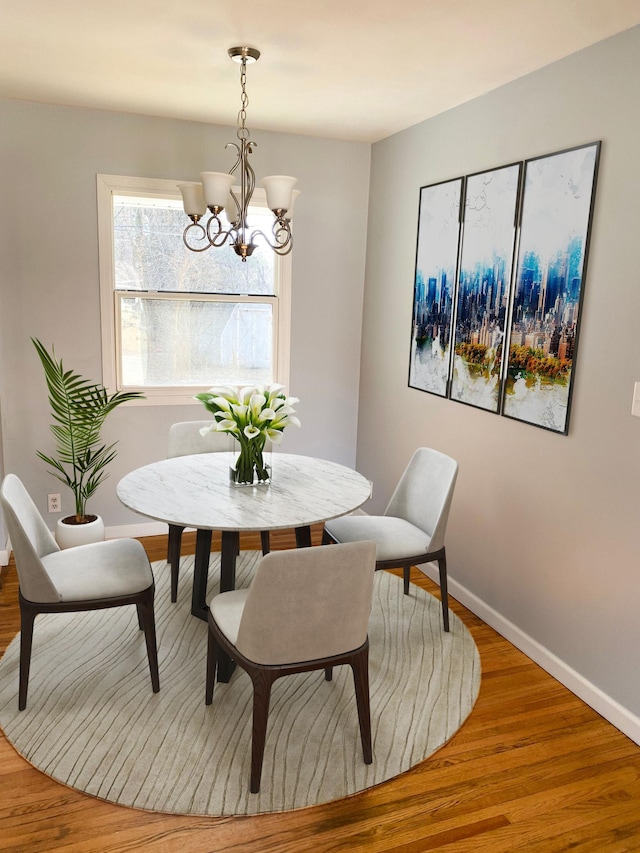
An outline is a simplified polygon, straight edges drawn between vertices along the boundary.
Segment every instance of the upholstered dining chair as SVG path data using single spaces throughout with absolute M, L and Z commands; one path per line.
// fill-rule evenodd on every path
M 415 451 L 400 480 L 382 516 L 354 515 L 333 519 L 325 523 L 323 543 L 341 543 L 372 539 L 376 545 L 376 569 L 403 568 L 404 594 L 409 594 L 410 568 L 434 561 L 438 562 L 444 630 L 449 632 L 449 621 L 445 533 L 459 465 L 454 459 L 436 450 L 423 447 Z
M 169 430 L 167 458 L 213 452 L 232 452 L 235 448 L 235 441 L 229 433 L 223 432 L 206 432 L 203 436 L 199 430 L 211 426 L 212 420 L 202 420 L 198 421 L 180 422 L 171 425 Z M 167 561 L 170 565 L 171 577 L 171 601 L 176 603 L 178 585 L 182 535 L 185 528 L 177 525 L 169 524 L 168 539 Z M 269 531 L 261 531 L 261 544 L 263 555 L 270 551 L 270 538 Z
M 259 792 L 267 727 L 271 687 L 278 678 L 295 673 L 324 669 L 326 681 L 331 681 L 333 667 L 346 664 L 352 668 L 364 762 L 372 764 L 372 753 L 368 670 L 368 623 L 372 604 L 375 546 L 369 542 L 359 542 L 330 548 L 315 547 L 271 552 L 260 561 L 250 588 L 221 593 L 212 599 L 209 610 L 209 633 L 206 680 L 206 705 L 212 704 L 218 649 L 223 649 L 233 661 L 248 673 L 253 683 L 253 716 L 250 791 Z
M 131 605 L 136 605 L 139 627 L 144 631 L 153 692 L 159 692 L 159 682 L 154 609 L 154 579 L 145 550 L 138 541 L 131 539 L 110 540 L 60 550 L 20 479 L 15 474 L 7 474 L 0 487 L 0 500 L 12 546 L 18 575 L 21 625 L 19 682 L 19 711 L 26 707 L 34 624 L 37 614 L 85 611 Z

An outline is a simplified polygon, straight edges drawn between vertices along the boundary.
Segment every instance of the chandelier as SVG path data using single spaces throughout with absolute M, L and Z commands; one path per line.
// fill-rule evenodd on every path
M 200 172 L 201 182 L 179 183 L 178 188 L 182 195 L 184 210 L 192 222 L 184 229 L 183 240 L 189 250 L 197 252 L 230 244 L 243 263 L 254 252 L 257 237 L 263 240 L 279 255 L 287 255 L 292 249 L 291 222 L 294 202 L 299 192 L 293 188 L 298 179 L 281 175 L 264 177 L 261 182 L 266 192 L 267 204 L 274 216 L 270 235 L 248 225 L 248 210 L 255 188 L 255 174 L 249 162 L 249 156 L 257 145 L 251 139 L 246 124 L 246 109 L 249 102 L 246 90 L 246 65 L 258 61 L 260 53 L 257 49 L 245 46 L 228 49 L 228 55 L 241 66 L 241 105 L 237 121 L 237 142 L 228 143 L 225 147 L 235 149 L 238 158 L 229 173 L 213 172 Z M 231 190 L 237 175 L 239 179 L 239 192 Z M 210 215 L 205 225 L 200 221 L 208 208 Z M 228 224 L 219 218 L 223 210 L 226 214 Z

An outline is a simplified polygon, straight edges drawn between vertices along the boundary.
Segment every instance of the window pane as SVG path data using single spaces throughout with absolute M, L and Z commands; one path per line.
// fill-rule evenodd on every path
M 274 253 L 258 240 L 259 248 L 252 256 L 250 262 L 243 263 L 229 245 L 197 253 L 188 250 L 183 243 L 182 234 L 188 222 L 180 200 L 113 195 L 113 219 L 115 283 L 116 289 L 149 291 L 270 295 L 274 294 Z M 249 224 L 269 234 L 273 218 L 271 212 L 263 208 L 250 208 Z
M 272 304 L 244 302 L 210 302 L 180 299 L 155 299 L 151 297 L 121 297 L 122 382 L 123 386 L 165 386 L 269 383 L 272 378 Z

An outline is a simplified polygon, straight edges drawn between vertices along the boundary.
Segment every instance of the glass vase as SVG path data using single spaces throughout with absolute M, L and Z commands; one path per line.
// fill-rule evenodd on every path
M 270 452 L 266 452 L 258 447 L 249 443 L 241 446 L 239 452 L 233 452 L 229 472 L 230 483 L 239 486 L 246 486 L 269 485 L 271 481 L 271 475 Z

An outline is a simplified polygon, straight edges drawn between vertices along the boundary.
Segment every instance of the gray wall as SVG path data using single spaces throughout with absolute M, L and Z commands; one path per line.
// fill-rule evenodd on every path
M 460 471 L 448 533 L 449 575 L 499 617 L 495 620 L 536 643 L 634 714 L 640 714 L 638 654 L 640 647 L 640 419 L 630 416 L 634 380 L 640 379 L 639 333 L 640 303 L 638 244 L 640 229 L 640 111 L 637 100 L 640 77 L 640 28 L 634 28 L 373 146 L 361 373 L 357 468 L 377 484 L 372 510 L 381 510 L 415 446 L 433 446 L 459 459 Z M 564 437 L 407 387 L 419 186 L 598 140 L 603 141 L 569 435 Z
M 640 117 L 636 90 L 640 72 L 640 28 L 633 29 L 373 146 L 368 229 L 369 146 L 256 132 L 255 172 L 297 174 L 303 194 L 297 204 L 293 286 L 292 392 L 301 398 L 302 430 L 289 429 L 282 449 L 354 463 L 357 431 L 357 468 L 376 483 L 370 510 L 382 509 L 413 448 L 431 444 L 458 458 L 461 468 L 447 541 L 453 582 L 509 625 L 635 714 L 640 714 L 637 650 L 640 646 L 638 559 L 640 552 L 640 420 L 629 415 L 634 380 L 640 379 L 637 326 L 640 302 L 636 246 L 640 216 Z M 408 388 L 407 379 L 419 186 L 599 139 L 603 142 L 570 431 L 566 438 Z M 0 395 L 4 469 L 21 475 L 44 513 L 47 492 L 59 490 L 34 453 L 50 446 L 45 386 L 29 336 L 53 343 L 68 364 L 88 376 L 101 375 L 95 184 L 96 172 L 194 180 L 201 168 L 223 168 L 234 129 L 101 112 L 0 101 Z M 115 499 L 115 483 L 128 469 L 165 456 L 167 429 L 173 421 L 197 417 L 197 407 L 124 407 L 113 414 L 107 437 L 121 439 L 120 453 L 109 480 L 92 502 L 109 527 L 138 520 Z M 361 313 L 366 237 L 367 267 L 363 322 Z
M 196 180 L 200 170 L 230 168 L 234 160 L 224 144 L 234 139 L 236 129 L 88 110 L 0 101 L 0 251 L 0 302 L 2 309 L 0 352 L 0 384 L 5 470 L 18 473 L 46 514 L 46 493 L 61 491 L 64 514 L 72 510 L 71 495 L 49 475 L 34 450 L 52 448 L 44 378 L 30 336 L 54 347 L 65 363 L 85 376 L 101 380 L 100 322 L 96 201 L 96 173 Z M 297 176 L 302 193 L 297 203 L 293 263 L 291 375 L 290 392 L 300 398 L 301 430 L 288 429 L 281 450 L 329 458 L 347 464 L 355 464 L 358 383 L 370 154 L 369 145 L 255 131 L 257 147 L 252 161 L 257 175 L 286 173 Z M 119 478 L 135 467 L 166 456 L 167 429 L 172 422 L 203 417 L 200 406 L 120 407 L 105 427 L 105 438 L 120 440 L 120 449 L 109 479 L 90 502 L 90 509 L 103 515 L 107 527 L 143 521 L 120 505 L 114 491 Z M 58 516 L 46 516 L 51 527 Z

